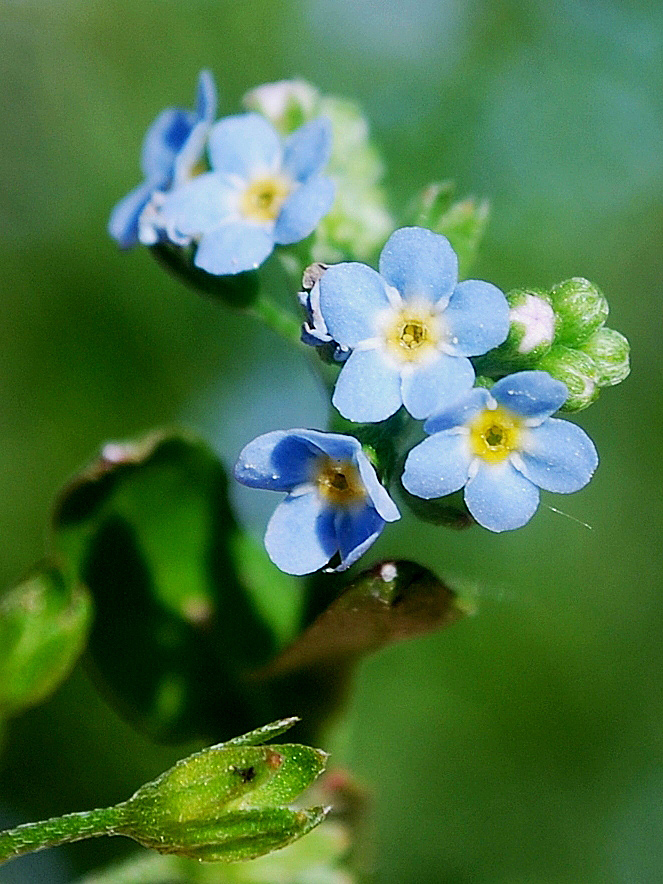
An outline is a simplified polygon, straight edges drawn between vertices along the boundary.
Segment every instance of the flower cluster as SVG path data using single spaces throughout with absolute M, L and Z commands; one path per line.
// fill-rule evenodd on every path
M 194 265 L 212 275 L 232 275 L 260 267 L 276 246 L 296 243 L 308 236 L 333 205 L 335 188 L 331 179 L 322 173 L 331 152 L 331 125 L 325 117 L 312 120 L 284 139 L 260 113 L 232 115 L 212 124 L 216 108 L 215 89 L 210 75 L 204 71 L 200 76 L 198 108 L 193 114 L 180 110 L 165 110 L 149 129 L 143 147 L 143 171 L 147 180 L 114 208 L 108 230 L 123 248 L 139 242 L 150 246 L 164 241 L 180 247 L 195 246 Z

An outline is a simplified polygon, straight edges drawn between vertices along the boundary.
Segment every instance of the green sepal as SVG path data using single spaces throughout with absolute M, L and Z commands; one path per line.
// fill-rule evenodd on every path
M 591 357 L 579 350 L 556 344 L 539 362 L 537 368 L 546 371 L 553 377 L 565 383 L 569 394 L 567 399 L 560 410 L 566 412 L 576 412 L 584 409 L 594 402 L 599 394 L 598 376 L 596 367 Z
M 274 715 L 268 699 L 242 682 L 245 672 L 267 661 L 293 630 L 283 622 L 297 617 L 297 584 L 266 561 L 264 550 L 248 539 L 235 520 L 229 504 L 226 471 L 214 453 L 200 440 L 181 434 L 164 431 L 134 442 L 105 445 L 101 456 L 67 486 L 57 500 L 53 520 L 54 549 L 72 579 L 85 583 L 94 597 L 96 614 L 90 637 L 90 658 L 99 677 L 123 714 L 156 739 L 167 740 L 231 732 L 258 717 Z
M 616 385 L 625 379 L 630 374 L 630 344 L 626 337 L 619 332 L 604 326 L 584 342 L 579 349 L 593 360 L 597 375 L 597 382 L 600 387 Z
M 446 236 L 457 254 L 459 262 L 459 275 L 461 279 L 467 276 L 476 259 L 479 247 L 487 226 L 489 215 L 489 204 L 487 200 L 477 200 L 472 197 L 454 203 L 455 186 L 451 181 L 430 183 L 411 202 L 405 211 L 406 223 L 426 228 Z
M 476 523 L 468 510 L 464 500 L 463 492 L 459 491 L 441 498 L 427 500 L 411 494 L 405 488 L 401 488 L 401 496 L 411 512 L 421 520 L 437 525 L 459 529 L 468 528 Z
M 577 348 L 600 328 L 605 323 L 609 310 L 607 300 L 597 286 L 582 277 L 574 277 L 556 285 L 551 289 L 550 298 L 558 320 L 555 342 L 572 348 Z
M 158 263 L 188 287 L 201 294 L 215 298 L 230 306 L 238 308 L 248 308 L 256 301 L 260 288 L 260 279 L 257 271 L 251 270 L 232 275 L 216 276 L 194 265 L 195 246 L 179 246 L 169 243 L 160 243 L 149 248 Z
M 93 609 L 87 588 L 78 582 L 66 580 L 56 567 L 44 564 L 26 579 L 0 596 L 0 719 L 7 718 L 41 702 L 66 678 L 85 647 Z

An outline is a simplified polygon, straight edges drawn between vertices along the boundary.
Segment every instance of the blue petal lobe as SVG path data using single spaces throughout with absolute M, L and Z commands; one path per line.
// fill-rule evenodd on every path
M 537 487 L 514 468 L 509 461 L 505 460 L 500 464 L 489 464 L 482 461 L 476 474 L 467 484 L 465 490 L 465 501 L 471 514 L 480 525 L 494 532 L 516 529 L 527 523 L 537 509 L 539 501 L 539 491 Z
M 374 468 L 362 450 L 357 453 L 356 462 L 365 488 L 371 500 L 373 506 L 383 520 L 388 522 L 397 521 L 400 517 L 400 512 L 384 487 L 380 482 Z
M 373 507 L 366 507 L 341 510 L 337 512 L 335 522 L 337 539 L 341 558 L 341 563 L 336 570 L 343 571 L 350 567 L 375 541 L 382 531 L 385 523 Z
M 160 216 L 163 220 L 164 226 L 176 228 L 179 233 L 190 236 L 201 234 L 216 227 L 234 214 L 238 199 L 237 192 L 222 176 L 214 173 L 205 173 L 178 187 L 168 193 L 160 210 Z
M 213 169 L 225 173 L 238 175 L 246 180 L 259 175 L 277 171 L 280 167 L 282 151 L 280 138 L 272 125 L 261 114 L 249 113 L 226 117 L 212 127 L 209 137 L 209 148 L 210 162 Z
M 132 191 L 115 206 L 111 213 L 108 224 L 108 232 L 117 242 L 121 248 L 125 249 L 136 245 L 138 241 L 138 219 L 141 212 L 149 200 L 156 186 L 151 182 L 147 181 L 140 185 Z
M 326 505 L 315 491 L 297 495 L 290 495 L 277 507 L 268 524 L 265 536 L 265 547 L 272 561 L 284 572 L 295 575 L 301 575 L 314 572 L 325 566 L 338 547 L 334 522 L 335 511 Z
M 445 431 L 430 436 L 411 450 L 406 460 L 402 481 L 403 486 L 412 494 L 425 499 L 439 498 L 458 490 L 466 484 L 471 458 L 467 434 L 450 431 Z
M 198 122 L 194 113 L 174 108 L 168 108 L 160 113 L 148 130 L 143 141 L 141 156 L 141 168 L 145 177 L 151 179 L 160 181 L 160 186 L 165 186 L 169 181 L 172 174 L 173 166 L 176 156 L 188 138 L 193 127 Z
M 211 123 L 216 115 L 217 103 L 217 91 L 214 77 L 210 71 L 204 69 L 199 74 L 197 92 L 197 107 L 196 109 L 199 120 Z
M 332 403 L 345 418 L 357 422 L 373 422 L 382 421 L 398 410 L 402 403 L 400 387 L 400 376 L 398 370 L 389 364 L 378 350 L 359 351 L 355 350 L 344 364 L 336 383 Z
M 345 346 L 354 347 L 361 341 L 375 336 L 377 332 L 376 321 L 378 313 L 389 306 L 384 281 L 376 271 L 363 264 L 352 262 L 330 266 L 320 280 L 320 307 L 327 327 L 334 340 Z
M 297 429 L 288 431 L 307 444 L 311 450 L 319 454 L 324 454 L 335 460 L 353 460 L 361 451 L 361 446 L 358 440 L 352 436 L 305 429 Z
M 310 178 L 307 182 L 296 188 L 283 205 L 275 225 L 274 234 L 275 241 L 280 244 L 287 244 L 298 242 L 306 237 L 314 230 L 318 223 L 330 210 L 334 200 L 335 186 L 331 179 L 321 175 L 317 175 Z
M 389 284 L 395 287 L 406 300 L 414 298 L 437 302 L 450 296 L 457 282 L 458 268 L 458 260 L 448 240 L 443 236 L 422 228 L 408 227 L 394 231 L 385 245 L 379 260 L 379 271 Z
M 417 419 L 424 419 L 445 406 L 454 402 L 473 387 L 475 373 L 471 362 L 466 357 L 454 357 L 439 353 L 434 361 L 419 366 L 410 373 L 403 375 L 402 390 L 403 403 L 410 414 Z
M 241 483 L 250 487 L 279 491 L 289 491 L 296 487 L 309 481 L 314 470 L 314 464 L 319 455 L 296 431 L 274 431 L 258 437 L 244 447 L 239 456 L 234 471 L 235 478 Z
M 301 181 L 318 172 L 325 166 L 329 159 L 332 141 L 332 131 L 330 121 L 326 118 L 318 118 L 302 126 L 286 139 L 284 145 L 283 168 L 294 180 Z
M 453 348 L 457 355 L 470 356 L 481 355 L 502 343 L 507 337 L 509 329 L 509 306 L 504 295 L 500 289 L 489 283 L 477 280 L 466 280 L 456 287 L 444 312 L 443 317 L 449 331 Z
M 232 275 L 256 268 L 261 265 L 273 250 L 273 239 L 270 233 L 262 227 L 246 222 L 230 222 L 202 235 L 194 260 L 195 265 L 214 275 Z
M 491 394 L 498 403 L 508 408 L 517 414 L 534 419 L 544 419 L 556 411 L 565 401 L 568 395 L 567 386 L 560 381 L 553 379 L 546 371 L 524 371 L 507 376 L 495 383 L 491 389 Z
M 576 491 L 585 486 L 591 478 L 598 464 L 598 456 L 592 441 L 582 429 L 570 421 L 555 419 L 547 419 L 538 427 L 529 430 L 521 455 L 522 465 L 521 472 L 531 481 L 544 490 L 565 493 Z
M 424 431 L 429 434 L 435 433 L 466 424 L 485 407 L 491 398 L 488 389 L 477 387 L 460 396 L 455 402 L 437 411 L 424 423 Z

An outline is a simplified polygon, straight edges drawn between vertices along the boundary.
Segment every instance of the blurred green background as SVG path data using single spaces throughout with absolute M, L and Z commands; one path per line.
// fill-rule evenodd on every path
M 660 882 L 663 878 L 663 598 L 661 592 L 663 407 L 660 392 L 663 277 L 663 7 L 659 4 L 605 0 L 515 2 L 296 0 L 192 0 L 5 2 L 0 7 L 0 272 L 2 295 L 0 345 L 0 580 L 11 584 L 41 556 L 49 507 L 55 491 L 101 444 L 162 424 L 185 423 L 202 431 L 229 462 L 257 432 L 300 424 L 324 427 L 325 405 L 302 359 L 249 320 L 188 292 L 164 275 L 143 249 L 121 256 L 104 231 L 111 205 L 139 181 L 138 152 L 148 122 L 167 104 L 190 105 L 199 68 L 216 72 L 223 113 L 234 111 L 245 89 L 296 74 L 362 103 L 386 158 L 395 209 L 428 180 L 454 177 L 462 194 L 491 197 L 492 217 L 476 275 L 504 287 L 546 286 L 572 275 L 585 275 L 604 289 L 612 309 L 609 324 L 630 337 L 633 375 L 578 418 L 600 449 L 601 467 L 587 490 L 570 497 L 543 497 L 572 518 L 543 506 L 528 527 L 497 537 L 478 528 L 461 534 L 406 519 L 387 530 L 369 555 L 414 557 L 464 589 L 475 600 L 476 614 L 446 632 L 389 649 L 362 665 L 334 761 L 348 763 L 373 791 L 375 863 L 380 884 Z M 80 668 L 49 702 L 10 723 L 0 761 L 0 806 L 7 824 L 118 801 L 185 751 L 151 745 L 115 717 Z M 63 882 L 128 847 L 121 842 L 100 841 L 4 867 L 0 882 Z M 258 534 L 273 498 L 238 498 L 238 504 Z

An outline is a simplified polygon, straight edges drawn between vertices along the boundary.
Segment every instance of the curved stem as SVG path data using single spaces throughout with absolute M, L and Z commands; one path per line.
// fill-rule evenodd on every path
M 290 313 L 283 310 L 267 297 L 261 291 L 246 311 L 259 319 L 268 327 L 282 338 L 291 343 L 301 344 L 301 322 Z
M 28 853 L 91 837 L 119 834 L 118 830 L 121 823 L 118 807 L 113 807 L 68 814 L 39 822 L 23 824 L 13 829 L 0 832 L 0 863 Z

